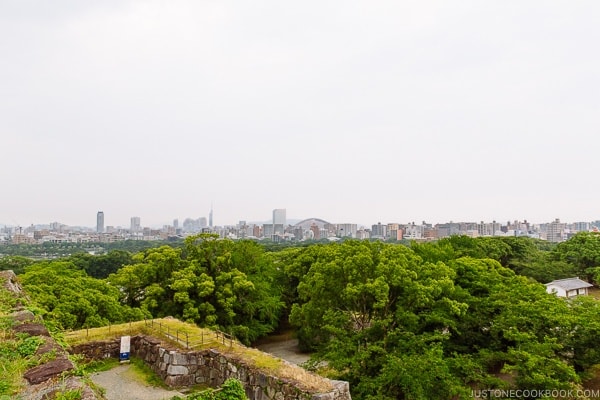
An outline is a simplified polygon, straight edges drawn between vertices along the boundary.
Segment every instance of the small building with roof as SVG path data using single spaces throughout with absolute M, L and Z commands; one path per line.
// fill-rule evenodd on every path
M 593 287 L 593 285 L 580 279 L 577 277 L 557 280 L 555 280 L 549 283 L 545 284 L 547 293 L 552 293 L 559 297 L 571 298 L 580 295 L 588 295 L 588 288 Z

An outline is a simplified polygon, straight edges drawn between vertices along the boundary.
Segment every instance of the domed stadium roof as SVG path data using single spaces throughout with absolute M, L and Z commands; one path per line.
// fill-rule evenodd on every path
M 321 230 L 324 226 L 325 225 L 330 223 L 326 221 L 318 218 L 309 218 L 304 220 L 303 220 L 294 225 L 296 227 L 301 227 L 306 230 L 308 230 L 313 224 L 318 226 Z

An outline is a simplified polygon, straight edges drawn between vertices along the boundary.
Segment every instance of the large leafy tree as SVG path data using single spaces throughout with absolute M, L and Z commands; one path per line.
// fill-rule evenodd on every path
M 596 232 L 579 232 L 567 241 L 558 244 L 552 253 L 552 259 L 556 261 L 563 261 L 573 266 L 573 273 L 578 276 L 589 281 L 594 280 L 598 274 L 598 267 L 600 267 L 600 233 Z
M 156 316 L 171 315 L 203 325 L 228 331 L 244 342 L 248 343 L 276 329 L 283 306 L 280 286 L 275 280 L 275 270 L 272 261 L 256 243 L 249 241 L 234 242 L 230 240 L 220 240 L 217 235 L 202 234 L 188 237 L 183 248 L 177 249 L 165 246 L 148 250 L 133 257 L 134 263 L 109 276 L 109 281 L 119 289 L 124 302 L 133 306 L 140 305 Z
M 27 268 L 26 272 L 19 277 L 26 291 L 38 306 L 42 308 L 46 314 L 45 318 L 56 323 L 60 327 L 64 329 L 73 329 L 108 325 L 110 323 L 120 323 L 142 319 L 146 315 L 138 308 L 131 308 L 120 303 L 118 290 L 104 281 L 90 277 L 83 271 L 73 264 L 62 261 L 53 261 L 49 262 L 41 262 Z
M 380 385 L 388 376 L 381 376 L 381 370 L 396 371 L 400 358 L 395 359 L 396 364 L 391 364 L 390 354 L 400 354 L 402 349 L 418 358 L 426 355 L 418 350 L 443 342 L 447 331 L 454 325 L 454 319 L 466 311 L 466 305 L 454 299 L 453 271 L 442 263 L 426 263 L 407 247 L 378 243 L 347 241 L 342 244 L 335 244 L 323 247 L 317 260 L 303 278 L 298 288 L 300 302 L 293 307 L 290 318 L 292 323 L 298 328 L 299 337 L 306 347 L 315 348 L 317 360 L 327 360 L 333 369 L 344 372 L 342 377 L 351 381 L 355 386 L 355 392 L 360 396 L 376 393 L 379 398 L 394 398 L 396 390 L 431 390 L 410 386 L 417 381 L 405 381 L 403 389 Z M 441 384 L 449 392 L 453 391 L 447 381 Z

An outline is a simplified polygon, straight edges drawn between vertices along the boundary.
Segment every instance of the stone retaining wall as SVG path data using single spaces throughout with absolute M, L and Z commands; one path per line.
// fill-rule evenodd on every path
M 131 341 L 131 354 L 143 359 L 150 367 L 168 385 L 172 387 L 185 387 L 197 384 L 204 384 L 211 387 L 219 387 L 227 378 L 235 378 L 241 381 L 250 400 L 351 400 L 348 382 L 325 380 L 331 383 L 334 389 L 327 393 L 313 393 L 308 390 L 302 389 L 298 383 L 267 374 L 250 365 L 243 360 L 221 353 L 213 349 L 198 351 L 185 351 L 168 349 L 162 346 L 160 341 L 154 338 L 146 336 L 132 336 Z M 71 352 L 81 354 L 87 358 L 98 359 L 119 356 L 119 339 L 113 341 L 95 342 L 73 347 Z

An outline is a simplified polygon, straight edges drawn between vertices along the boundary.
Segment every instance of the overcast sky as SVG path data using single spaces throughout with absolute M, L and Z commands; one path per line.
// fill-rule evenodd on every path
M 143 226 L 171 223 L 175 219 L 206 217 L 213 202 L 215 225 L 234 224 L 241 220 L 270 220 L 273 208 L 286 208 L 288 218 L 320 217 L 331 222 L 373 223 L 520 220 L 543 222 L 559 218 L 564 222 L 600 220 L 600 123 L 600 1 L 577 1 L 325 1 L 176 1 L 0 0 L 0 223 L 23 226 L 57 221 L 70 225 L 95 226 L 96 211 L 105 211 L 105 225 L 128 226 L 131 216 L 139 216 Z

